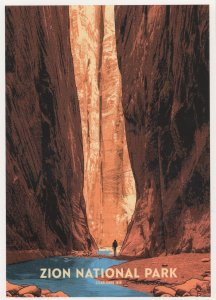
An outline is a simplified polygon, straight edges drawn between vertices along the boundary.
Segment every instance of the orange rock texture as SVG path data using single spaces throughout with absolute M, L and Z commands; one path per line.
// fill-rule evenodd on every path
M 88 228 L 83 193 L 83 157 L 81 123 L 71 52 L 69 29 L 69 8 L 49 6 L 41 7 L 6 7 L 6 82 L 7 158 L 7 249 L 13 256 L 13 262 L 17 251 L 28 250 L 48 251 L 47 255 L 54 255 L 53 251 L 58 251 L 62 254 L 66 254 L 72 250 L 88 250 L 87 238 L 91 239 Z M 92 247 L 96 247 L 92 238 Z
M 70 6 L 70 34 L 72 54 L 74 63 L 75 76 L 81 115 L 83 144 L 84 150 L 84 196 L 86 201 L 88 220 L 90 230 L 99 246 L 110 246 L 113 240 L 116 239 L 121 243 L 124 238 L 128 224 L 131 218 L 135 203 L 135 185 L 129 159 L 125 135 L 125 129 L 121 98 L 121 79 L 117 62 L 115 28 L 114 17 L 114 6 Z
M 126 255 L 155 256 L 163 253 L 196 252 L 209 251 L 210 246 L 209 163 L 209 22 L 208 6 L 182 6 L 115 6 L 115 18 L 118 61 L 122 79 L 123 108 L 126 122 L 126 131 L 129 153 L 136 183 L 137 199 L 136 208 L 123 245 L 122 254 Z

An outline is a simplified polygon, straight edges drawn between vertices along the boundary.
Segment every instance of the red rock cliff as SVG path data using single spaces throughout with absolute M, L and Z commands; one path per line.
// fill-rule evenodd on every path
M 115 15 L 118 61 L 122 79 L 123 107 L 126 124 L 126 131 L 129 153 L 136 184 L 137 196 L 136 208 L 123 245 L 122 254 L 131 255 L 154 256 L 163 253 L 172 253 L 209 250 L 209 112 L 209 43 L 208 6 L 116 6 Z
M 45 249 L 50 251 L 57 250 L 63 253 L 72 250 L 87 250 L 87 244 L 86 240 L 89 235 L 83 193 L 83 158 L 81 124 L 73 67 L 70 43 L 69 20 L 69 7 L 45 7 L 6 7 L 6 86 L 7 97 L 6 102 L 7 124 L 7 250 Z

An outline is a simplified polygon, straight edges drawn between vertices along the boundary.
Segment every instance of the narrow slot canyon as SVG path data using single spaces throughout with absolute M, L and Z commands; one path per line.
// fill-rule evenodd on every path
M 78 252 L 89 252 L 89 239 L 94 253 L 98 247 L 111 247 L 114 238 L 122 245 L 121 254 L 126 256 L 149 257 L 186 252 L 210 252 L 210 221 L 209 98 L 209 14 L 207 6 L 124 6 L 6 7 L 6 78 L 7 206 L 7 258 L 9 263 L 26 260 L 27 252 L 31 259 Z
M 208 12 L 206 6 L 192 7 L 136 6 L 89 6 L 71 6 L 70 11 L 70 37 L 80 109 L 84 152 L 84 192 L 87 208 L 89 227 L 98 245 L 103 246 L 111 245 L 113 239 L 117 238 L 122 246 L 121 254 L 129 256 L 139 256 L 150 257 L 169 253 L 209 251 L 209 122 L 208 115 L 209 109 L 208 76 Z M 180 35 L 186 38 L 182 41 L 175 38 Z M 183 15 L 189 29 L 184 28 Z M 197 181 L 203 191 L 198 193 Z M 193 37 L 190 42 L 186 39 L 188 34 Z M 195 45 L 195 41 L 199 41 L 199 50 Z M 177 17 L 179 26 L 174 28 Z M 197 19 L 200 26 L 195 26 Z M 185 84 L 186 77 L 190 84 Z M 200 61 L 199 68 L 195 64 Z M 189 68 L 186 61 L 190 62 Z
M 135 185 L 128 154 L 125 132 L 124 118 L 122 108 L 122 93 L 121 78 L 118 66 L 116 47 L 114 8 L 113 6 L 70 6 L 70 33 L 71 45 L 81 118 L 84 159 L 84 196 L 86 204 L 89 228 L 99 247 L 111 247 L 113 240 L 116 238 L 120 246 L 126 234 L 127 228 L 134 210 L 136 198 Z

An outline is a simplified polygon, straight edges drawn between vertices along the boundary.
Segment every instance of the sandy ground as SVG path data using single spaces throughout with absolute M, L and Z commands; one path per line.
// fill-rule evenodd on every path
M 140 291 L 148 293 L 152 293 L 154 287 L 158 285 L 162 285 L 171 286 L 183 283 L 188 280 L 194 278 L 198 279 L 203 280 L 202 274 L 205 272 L 210 271 L 210 261 L 204 262 L 202 260 L 207 258 L 207 259 L 211 258 L 209 253 L 183 253 L 183 254 L 163 256 L 151 258 L 143 259 L 134 259 L 132 260 L 117 266 L 114 266 L 113 269 L 118 268 L 118 269 L 122 268 L 125 270 L 129 268 L 132 270 L 137 267 L 139 277 L 138 280 L 130 279 L 111 279 L 117 281 L 120 285 L 126 288 L 134 289 Z M 153 278 L 150 276 L 147 278 L 145 278 L 144 273 L 144 268 L 156 268 L 159 270 L 164 267 L 167 268 L 177 268 L 176 272 L 177 278 Z

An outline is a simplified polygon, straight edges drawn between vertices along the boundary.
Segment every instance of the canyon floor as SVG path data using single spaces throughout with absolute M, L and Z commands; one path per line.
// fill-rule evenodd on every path
M 182 254 L 162 256 L 152 258 L 140 259 L 133 258 L 129 261 L 112 268 L 132 269 L 137 268 L 137 272 L 140 278 L 136 279 L 121 279 L 113 278 L 110 280 L 118 280 L 118 284 L 126 288 L 133 289 L 141 292 L 152 293 L 156 296 L 210 296 L 210 278 L 211 274 L 210 267 L 210 253 L 182 253 Z M 163 268 L 177 268 L 176 272 L 177 278 L 154 278 L 150 276 L 145 279 L 144 272 L 145 267 L 153 269 L 155 268 L 160 269 Z M 126 259 L 124 258 L 119 256 L 119 259 Z M 110 281 L 109 279 L 105 279 L 105 281 Z

